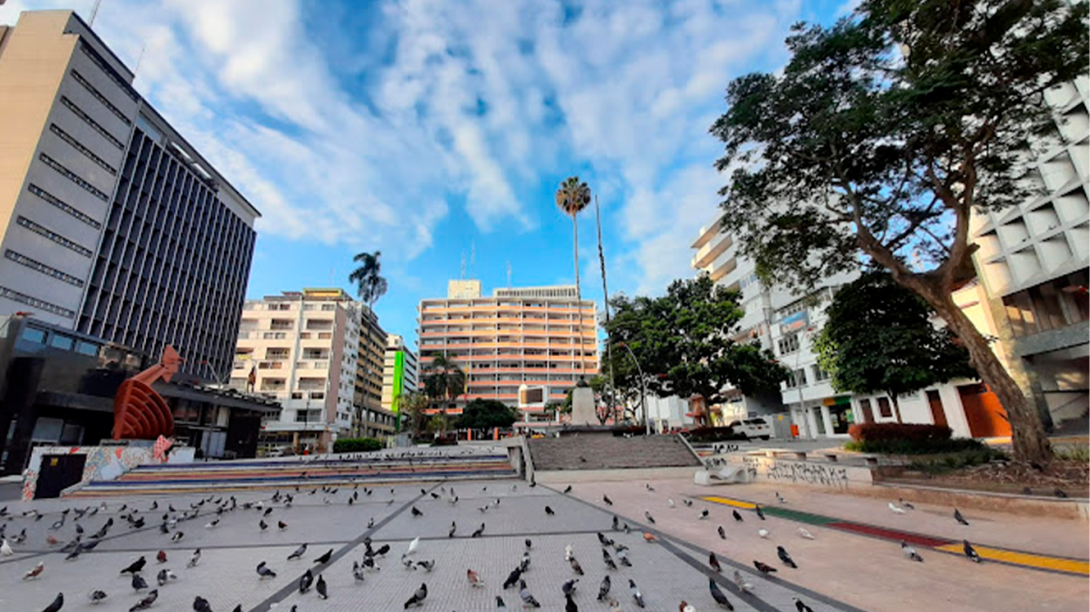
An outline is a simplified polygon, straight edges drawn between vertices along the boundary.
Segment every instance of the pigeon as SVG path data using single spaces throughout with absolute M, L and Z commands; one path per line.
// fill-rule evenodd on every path
M 573 600 L 571 594 L 565 594 L 565 612 L 578 612 L 578 607 Z
M 572 485 L 568 485 L 563 491 L 563 494 L 567 494 L 571 492 L 572 490 Z
M 302 575 L 298 583 L 299 593 L 306 593 L 312 585 L 314 579 L 313 574 L 310 569 L 307 569 L 303 576 Z
M 733 517 L 736 521 L 741 522 L 744 520 L 741 514 L 736 510 L 732 510 Z
M 166 562 L 167 560 L 167 555 L 164 550 L 159 550 L 156 557 L 158 563 L 162 564 Z
M 672 498 L 668 498 L 667 501 L 667 503 L 670 508 L 676 508 L 674 500 Z
M 496 609 L 506 609 L 507 607 L 502 597 L 497 595 L 495 598 L 496 604 Z M 530 484 L 533 486 L 533 483 Z
M 509 575 L 501 587 L 506 590 L 508 588 L 517 584 L 521 577 L 522 571 L 520 567 L 516 567 Z
M 168 582 L 173 580 L 177 580 L 177 576 L 170 570 L 165 567 L 158 572 L 157 577 L 157 583 L 159 587 L 164 586 Z
M 797 564 L 793 560 L 789 554 L 783 546 L 777 546 L 777 553 L 781 561 L 786 565 L 794 569 L 798 568 Z
M 64 602 L 64 598 L 63 593 L 59 593 L 53 601 L 53 602 L 43 609 L 43 612 L 58 612 L 63 606 Z
M 954 512 L 954 517 L 957 522 L 968 527 L 969 523 L 957 508 Z
M 758 530 L 758 534 L 761 538 L 768 539 L 770 535 L 770 532 L 766 529 L 762 528 Z
M 609 554 L 608 550 L 602 549 L 603 560 L 605 564 L 608 569 L 617 570 L 617 566 L 613 559 Z
M 572 569 L 576 574 L 581 576 L 584 575 L 584 571 L 576 558 L 572 556 L 569 561 L 570 565 Z
M 614 505 L 612 501 L 607 495 L 603 494 L 603 500 L 606 505 L 610 506 Z
M 803 602 L 799 598 L 795 597 L 793 599 L 797 612 L 814 612 L 812 608 Z
M 614 542 L 605 536 L 601 532 L 597 532 L 597 537 L 600 543 L 604 547 L 611 546 Z
M 129 609 L 129 612 L 135 612 L 148 609 L 156 600 L 158 596 L 158 589 L 149 591 L 148 595 L 139 601 Z
M 605 600 L 608 596 L 611 589 L 611 580 L 609 575 L 607 574 L 601 581 L 598 593 L 597 600 L 601 601 Z
M 653 534 L 648 532 L 644 532 L 643 537 L 646 542 L 651 543 L 658 541 L 658 538 Z
M 573 557 L 573 548 L 570 543 L 565 546 L 565 560 L 570 562 Z
M 260 520 L 259 521 L 259 530 L 263 532 L 267 530 L 268 526 L 268 524 L 262 519 Z
M 519 593 L 521 600 L 522 598 L 524 608 L 540 608 L 541 604 L 537 601 L 529 591 L 524 580 L 520 580 L 519 585 L 520 588 Z
M 193 568 L 198 564 L 201 557 L 201 549 L 197 548 L 194 552 L 187 564 L 187 568 Z
M 333 551 L 332 547 L 320 556 L 313 560 L 313 563 L 318 564 L 324 564 L 329 562 L 331 558 Z
M 919 562 L 923 562 L 923 559 L 913 547 L 909 545 L 906 541 L 902 540 L 900 544 L 902 551 L 908 559 Z
M 549 506 L 547 504 L 544 509 L 546 514 L 546 515 L 551 516 L 555 515 L 555 511 Z
M 712 578 L 709 578 L 709 590 L 712 597 L 720 608 L 724 608 L 728 610 L 734 610 L 733 606 L 726 596 Z
M 803 527 L 799 527 L 797 530 L 798 535 L 805 539 L 814 540 L 815 536 L 810 532 Z
M 422 568 L 428 572 L 432 571 L 435 568 L 436 562 L 433 558 L 433 560 L 423 560 L 419 561 L 415 564 L 415 568 Z
M 637 606 L 641 608 L 645 608 L 645 603 L 642 594 L 633 579 L 629 579 L 629 590 L 631 595 Z
M 906 501 L 902 498 L 899 498 L 898 502 L 902 505 L 901 506 L 909 510 L 915 510 L 915 506 L 911 503 Z
M 485 523 L 482 522 L 478 529 L 477 529 L 471 534 L 471 538 L 476 538 L 482 536 L 485 529 Z
M 324 600 L 328 598 L 328 591 L 326 581 L 325 583 L 324 578 L 320 573 L 315 586 L 315 589 L 320 598 Z
M 209 529 L 215 528 L 219 524 L 220 520 L 218 517 L 205 525 L 206 528 Z
M 125 568 L 121 570 L 121 574 L 129 573 L 134 574 L 140 572 L 146 564 L 146 560 L 144 556 L 141 556 L 138 560 L 134 562 Z
M 201 596 L 196 596 L 193 603 L 193 610 L 196 612 L 213 612 L 209 602 Z
M 277 526 L 278 524 L 278 529 L 282 531 L 286 529 L 288 526 L 288 524 L 282 521 L 278 521 Z
M 411 606 L 416 606 L 421 605 L 426 598 L 428 593 L 427 585 L 423 582 L 421 585 L 414 593 L 404 604 L 403 609 L 407 609 Z
M 761 520 L 766 520 L 766 518 L 759 504 L 755 504 L 755 505 L 754 509 L 756 513 Z
M 738 570 L 734 570 L 733 575 L 733 581 L 738 592 L 743 594 L 748 593 L 752 589 L 752 585 L 746 581 L 743 575 Z
M 484 585 L 483 579 L 479 575 L 477 572 L 471 569 L 467 569 L 467 580 L 472 587 L 480 587 Z
M 769 574 L 777 572 L 776 568 L 768 565 L 760 561 L 755 560 L 753 563 L 755 568 L 761 572 L 765 574 Z
M 363 567 L 357 561 L 353 561 L 352 573 L 355 580 L 362 583 L 365 579 L 365 575 L 363 571 Z
M 275 578 L 277 574 L 274 571 L 267 567 L 267 564 L 264 560 L 257 565 L 256 570 L 257 574 L 259 575 L 260 579 L 269 578 Z
M 137 591 L 148 588 L 148 584 L 142 577 L 140 574 L 133 574 L 132 576 L 131 585 L 134 590 Z
M 655 490 L 650 483 L 647 483 L 645 486 L 647 490 L 647 491 L 652 492 L 656 491 Z
M 688 507 L 692 507 L 694 502 L 690 499 L 683 499 L 682 501 L 685 506 Z
M 651 524 L 655 524 L 655 520 L 649 512 L 645 510 L 645 519 Z
M 528 538 L 524 540 L 524 544 L 527 551 L 528 550 L 532 549 L 533 545 L 532 540 Z
M 622 563 L 621 564 L 627 567 L 631 567 L 632 565 L 627 556 L 627 549 L 622 549 L 617 551 L 618 560 Z
M 184 536 L 184 532 L 180 531 L 178 531 L 173 534 L 170 541 L 176 542 L 181 540 Z
M 423 516 L 423 514 L 415 505 L 411 507 L 411 513 L 413 517 L 419 517 Z
M 298 559 L 302 557 L 306 553 L 307 549 L 307 544 L 305 543 L 301 545 L 286 558 L 289 560 Z
M 448 531 L 448 538 L 453 538 L 457 529 L 456 522 L 452 521 L 452 522 Z
M 619 518 L 615 514 L 612 518 L 612 520 L 611 527 L 613 531 L 619 531 L 620 529 Z
M 726 540 L 726 535 L 723 526 L 718 526 L 717 531 L 718 534 L 721 539 Z
M 716 573 L 721 573 L 722 569 L 720 564 L 714 552 L 710 552 L 709 559 L 709 565 Z
M 5 556 L 11 556 L 15 554 L 7 539 L 2 539 L 0 542 L 0 555 Z
M 411 555 L 415 553 L 419 545 L 420 540 L 419 536 L 411 541 L 406 551 L 405 556 Z
M 522 571 L 525 572 L 527 571 L 531 563 L 531 559 L 529 551 L 525 551 L 519 566 Z
M 703 509 L 702 509 L 699 515 L 698 519 L 700 520 L 704 520 L 708 518 L 709 514 L 709 510 L 707 508 Z
M 35 579 L 39 577 L 43 572 L 45 568 L 44 562 L 38 562 L 38 564 L 24 574 L 23 580 Z
M 963 540 L 963 551 L 966 556 L 971 560 L 976 563 L 981 563 L 982 559 L 978 553 L 967 540 Z
M 92 604 L 97 604 L 105 600 L 108 596 L 104 591 L 98 590 L 93 590 L 88 594 L 88 598 Z
M 785 498 L 783 498 L 779 492 L 775 492 L 775 496 L 778 502 L 782 504 L 787 504 L 787 502 Z
M 562 583 L 562 593 L 567 596 L 573 595 L 579 581 L 578 579 L 571 579 Z
M 892 502 L 888 502 L 888 508 L 893 512 L 897 514 L 904 514 L 907 512 L 903 509 Z

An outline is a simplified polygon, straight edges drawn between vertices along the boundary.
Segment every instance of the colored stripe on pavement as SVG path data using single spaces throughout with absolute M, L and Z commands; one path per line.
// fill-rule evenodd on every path
M 1055 571 L 1084 575 L 1090 575 L 1090 562 L 1020 552 L 982 546 L 974 544 L 973 546 L 982 559 Z M 936 547 L 936 549 L 960 555 L 963 555 L 963 543 L 954 543 Z

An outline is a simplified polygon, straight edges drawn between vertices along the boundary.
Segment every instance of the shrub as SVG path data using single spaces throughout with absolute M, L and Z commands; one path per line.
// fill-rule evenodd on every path
M 383 448 L 383 444 L 378 440 L 373 438 L 344 438 L 334 441 L 333 453 L 343 453 L 370 452 L 379 450 Z
M 1075 461 L 1085 463 L 1090 461 L 1090 447 L 1085 444 L 1072 444 L 1070 445 L 1058 445 L 1053 447 L 1054 454 L 1057 459 L 1063 461 Z
M 982 448 L 955 453 L 941 458 L 916 460 L 908 464 L 908 469 L 934 474 L 942 473 L 955 470 L 984 464 L 998 460 L 1007 460 L 1008 456 L 1002 451 L 986 446 Z
M 702 427 L 693 429 L 688 433 L 688 437 L 691 442 L 701 443 L 708 442 L 716 442 L 734 440 L 742 440 L 747 439 L 743 434 L 736 432 L 729 426 L 727 427 Z
M 931 442 L 951 439 L 952 431 L 949 427 L 929 424 L 873 423 L 872 423 L 854 424 L 849 429 L 849 434 L 854 441 L 861 442 L 889 442 L 896 441 L 919 442 Z
M 955 439 L 923 440 L 919 441 L 909 440 L 881 440 L 875 441 L 865 440 L 857 441 L 853 440 L 845 444 L 845 448 L 852 451 L 869 453 L 911 455 L 951 453 L 970 451 L 980 451 L 989 448 L 979 440 L 959 438 Z

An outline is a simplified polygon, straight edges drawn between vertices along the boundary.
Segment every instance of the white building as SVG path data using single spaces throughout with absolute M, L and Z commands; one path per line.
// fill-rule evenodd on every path
M 284 447 L 330 450 L 337 437 L 348 434 L 353 424 L 355 382 L 359 341 L 360 305 L 341 289 L 305 289 L 301 292 L 284 292 L 280 295 L 245 302 L 243 310 L 231 379 L 232 387 L 248 389 L 279 402 L 283 408 L 279 418 L 265 421 L 262 444 L 265 448 Z
M 384 361 L 382 391 L 382 408 L 392 412 L 399 412 L 398 399 L 403 394 L 415 392 L 418 388 L 418 362 L 417 355 L 408 346 L 403 337 L 397 334 L 388 334 Z

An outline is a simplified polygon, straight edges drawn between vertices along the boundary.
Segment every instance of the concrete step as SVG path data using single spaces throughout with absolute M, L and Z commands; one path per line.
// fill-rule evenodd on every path
M 634 436 L 629 438 L 603 434 L 579 434 L 550 438 L 531 439 L 527 442 L 535 471 L 628 469 L 676 467 L 700 467 L 702 463 L 685 442 L 677 435 Z

